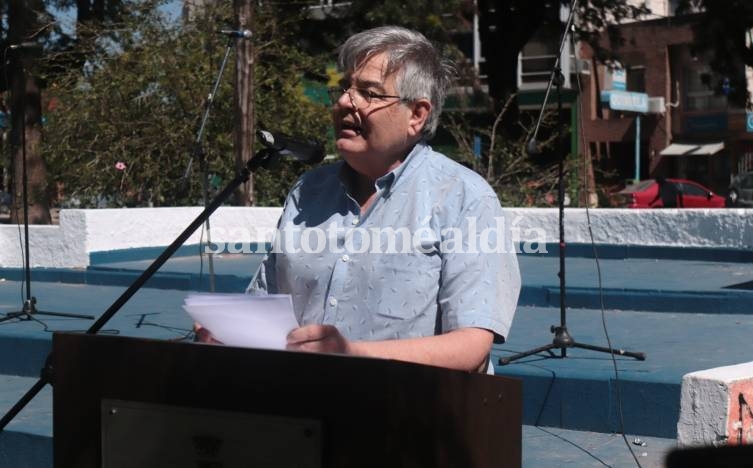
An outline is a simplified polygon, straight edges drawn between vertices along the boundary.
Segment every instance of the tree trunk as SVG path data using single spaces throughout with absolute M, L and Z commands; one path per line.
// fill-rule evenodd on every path
M 593 160 L 594 156 L 591 151 L 591 147 L 587 147 L 581 148 L 581 154 L 585 155 L 582 169 L 581 180 L 585 180 L 585 189 L 581 194 L 580 206 L 587 206 L 590 208 L 598 207 L 599 202 L 598 195 L 596 188 Z
M 46 165 L 41 156 L 41 95 L 38 81 L 33 75 L 31 51 L 20 48 L 11 52 L 10 73 L 12 94 L 11 99 L 11 127 L 10 142 L 13 171 L 13 185 L 11 213 L 11 220 L 23 221 L 24 189 L 27 191 L 29 224 L 51 224 Z M 9 4 L 9 42 L 16 43 L 27 41 L 31 36 L 34 14 L 26 6 L 23 0 L 11 0 Z M 26 179 L 23 174 L 24 163 L 26 167 Z
M 254 154 L 253 149 L 255 129 L 254 94 L 254 49 L 252 40 L 238 40 L 236 51 L 235 85 L 236 118 L 235 139 L 235 160 L 236 170 L 240 171 Z M 234 0 L 234 6 L 237 19 L 237 30 L 251 29 L 253 14 L 253 0 Z M 235 194 L 235 204 L 241 206 L 250 206 L 255 204 L 252 175 L 249 179 Z

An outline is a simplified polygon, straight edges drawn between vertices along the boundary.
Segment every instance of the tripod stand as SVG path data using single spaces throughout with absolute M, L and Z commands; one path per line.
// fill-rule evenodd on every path
M 251 35 L 251 31 L 220 31 L 224 34 L 228 34 L 228 39 L 222 61 L 212 88 L 205 102 L 204 110 L 194 142 L 192 155 L 189 161 L 183 176 L 183 182 L 187 185 L 194 159 L 199 160 L 203 206 L 207 208 L 210 202 L 209 193 L 209 167 L 203 144 L 203 139 L 210 113 L 222 79 L 230 54 L 237 39 L 248 39 Z M 209 292 L 215 292 L 216 286 L 216 277 L 214 267 L 214 250 L 210 248 L 199 255 L 206 253 L 208 262 L 209 278 Z M 206 233 L 208 246 L 212 247 L 210 220 L 207 216 L 204 227 Z
M 88 315 L 74 314 L 44 311 L 36 310 L 37 299 L 31 295 L 31 273 L 29 239 L 29 221 L 28 214 L 29 210 L 26 141 L 26 75 L 23 60 L 16 56 L 18 65 L 13 84 L 13 99 L 16 104 L 16 109 L 21 109 L 12 118 L 14 139 L 17 143 L 20 139 L 21 152 L 22 186 L 22 195 L 24 226 L 24 276 L 26 296 L 20 311 L 11 312 L 0 318 L 0 322 L 14 319 L 31 320 L 33 315 L 41 315 L 94 320 L 94 316 Z M 10 50 L 22 51 L 24 47 L 16 47 L 10 46 Z M 14 187 L 17 182 L 14 176 Z
M 560 317 L 560 326 L 551 326 L 550 331 L 555 334 L 552 343 L 499 359 L 499 365 L 505 365 L 516 360 L 547 351 L 551 357 L 556 357 L 551 350 L 560 349 L 560 358 L 566 358 L 568 348 L 578 348 L 618 355 L 632 357 L 639 360 L 645 360 L 645 353 L 633 352 L 581 343 L 572 338 L 566 324 L 566 298 L 565 253 L 566 245 L 564 231 L 564 194 L 564 169 L 565 157 L 561 156 L 558 161 L 558 195 L 559 235 L 559 277 L 560 293 L 559 297 Z M 533 136 L 526 146 L 530 155 L 541 153 L 536 138 L 548 100 L 552 85 L 556 85 L 558 129 L 561 128 L 562 110 L 562 102 L 561 87 L 564 82 L 564 78 L 560 66 L 560 58 L 564 49 L 572 23 L 578 0 L 573 0 L 570 7 L 570 12 L 550 80 L 548 84 L 537 123 Z

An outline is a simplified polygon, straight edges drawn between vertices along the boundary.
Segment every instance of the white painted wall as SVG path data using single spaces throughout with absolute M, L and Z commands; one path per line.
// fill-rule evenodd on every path
M 73 267 L 85 267 L 88 263 L 88 254 L 85 249 L 85 245 L 81 239 L 82 225 L 75 224 L 67 226 L 30 226 L 29 233 L 29 249 L 30 263 L 32 267 L 68 268 Z M 24 260 L 24 230 L 22 225 L 0 225 L 0 267 L 22 267 Z
M 89 253 L 135 248 L 168 246 L 203 210 L 199 207 L 177 207 L 173 208 L 137 208 L 78 210 L 61 210 L 59 226 L 30 226 L 29 232 L 30 248 L 30 262 L 33 267 L 62 268 L 84 268 L 89 265 Z M 281 208 L 262 208 L 220 207 L 210 219 L 213 242 L 265 242 L 264 229 L 273 230 L 281 213 Z M 22 267 L 23 226 L 13 225 L 0 225 L 0 241 L 3 247 L 0 251 L 0 267 Z M 198 244 L 201 228 L 189 238 L 186 244 Z
M 198 207 L 177 207 L 173 208 L 135 208 L 84 210 L 61 210 L 59 226 L 30 226 L 31 264 L 35 267 L 83 268 L 89 265 L 89 253 L 135 248 L 167 246 L 202 210 Z M 601 244 L 645 246 L 708 247 L 739 249 L 753 249 L 753 209 L 667 209 L 659 210 L 593 209 L 589 211 L 595 243 Z M 220 207 L 210 219 L 213 242 L 268 242 L 281 212 L 281 208 Z M 558 209 L 506 208 L 504 225 L 517 229 L 523 242 L 533 240 L 556 243 L 558 239 Z M 22 267 L 21 244 L 19 240 L 19 228 L 15 225 L 0 225 L 0 267 Z M 590 243 L 586 209 L 572 208 L 565 211 L 565 234 L 568 244 Z M 199 231 L 188 240 L 187 244 L 199 244 Z
M 739 249 L 753 249 L 753 209 L 668 209 L 646 210 L 624 209 L 592 209 L 588 211 L 595 244 L 618 245 L 690 247 L 709 247 Z M 532 237 L 525 235 L 526 230 L 537 228 L 545 230 L 547 242 L 557 242 L 559 238 L 558 209 L 506 208 L 505 212 L 510 222 L 521 228 L 521 235 L 523 239 Z M 590 243 L 589 222 L 586 208 L 565 209 L 565 238 L 567 243 Z
M 96 252 L 135 248 L 169 245 L 203 210 L 199 207 L 176 207 L 174 208 L 136 208 L 85 210 L 61 210 L 61 226 L 63 226 L 64 215 L 84 217 L 85 222 L 86 252 Z M 212 231 L 211 241 L 217 242 L 245 241 L 243 242 L 264 242 L 264 232 L 275 228 L 282 208 L 221 207 L 209 218 Z M 185 244 L 198 244 L 202 229 L 198 229 Z

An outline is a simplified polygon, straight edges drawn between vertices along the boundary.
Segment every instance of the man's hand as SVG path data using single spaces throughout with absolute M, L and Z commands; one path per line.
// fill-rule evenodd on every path
M 215 344 L 223 344 L 217 340 L 212 336 L 211 332 L 198 323 L 194 323 L 193 332 L 194 330 L 194 341 L 197 342 Z
M 386 359 L 392 359 L 431 365 L 474 372 L 485 372 L 493 339 L 492 331 L 476 328 L 466 328 L 454 330 L 439 336 L 380 341 L 348 341 L 335 326 L 327 325 L 307 325 L 295 329 L 288 334 L 286 350 L 345 354 Z
M 287 336 L 287 344 L 286 349 L 296 351 L 303 351 L 346 354 L 351 354 L 351 349 L 350 342 L 344 338 L 336 327 L 329 325 L 317 325 L 308 325 L 294 329 Z

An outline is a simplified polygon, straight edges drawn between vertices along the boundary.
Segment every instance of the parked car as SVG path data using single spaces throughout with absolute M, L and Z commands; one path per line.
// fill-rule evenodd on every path
M 742 207 L 753 207 L 753 172 L 748 172 L 733 177 L 733 178 L 727 193 L 727 205 L 733 207 L 737 206 Z
M 709 189 L 696 182 L 684 179 L 664 178 L 664 183 L 668 184 L 666 190 L 671 194 L 670 198 L 677 198 L 678 207 L 687 208 L 720 208 L 725 206 L 725 198 L 714 193 Z M 636 184 L 627 187 L 618 193 L 617 204 L 622 207 L 635 208 L 660 208 L 665 206 L 660 193 L 660 186 L 656 179 L 642 181 Z

